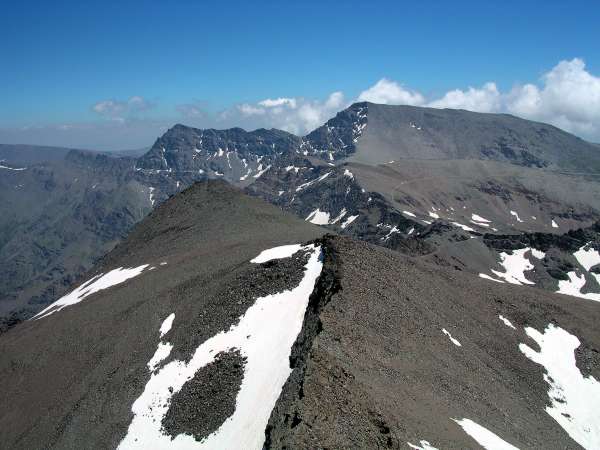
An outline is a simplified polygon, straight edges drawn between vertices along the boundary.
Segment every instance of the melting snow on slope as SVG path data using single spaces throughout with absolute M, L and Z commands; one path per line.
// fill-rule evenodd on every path
M 394 225 L 390 230 L 387 235 L 381 238 L 381 240 L 387 241 L 391 236 L 392 234 L 396 233 L 400 233 L 400 230 Z
M 287 258 L 291 256 L 303 247 L 299 244 L 295 244 L 289 245 L 280 246 L 264 250 L 256 257 L 249 262 L 259 264 L 264 263 L 270 261 L 274 259 L 280 259 Z
M 522 284 L 533 285 L 534 283 L 526 279 L 524 272 L 535 268 L 525 256 L 526 253 L 530 251 L 530 248 L 522 248 L 524 249 L 513 250 L 511 255 L 505 252 L 500 253 L 501 262 L 500 263 L 506 271 L 504 272 L 497 271 L 493 269 L 491 270 L 494 274 L 510 283 L 519 285 Z
M 516 329 L 514 326 L 508 319 L 501 315 L 498 315 L 499 319 L 508 327 L 513 328 L 511 329 Z
M 518 448 L 511 445 L 484 427 L 476 423 L 469 419 L 463 418 L 462 420 L 452 419 L 462 427 L 464 431 L 482 446 L 485 450 L 519 450 Z
M 420 440 L 419 445 L 415 445 L 409 442 L 407 442 L 408 446 L 412 448 L 412 449 L 421 450 L 438 450 L 437 448 L 432 446 L 429 442 L 425 440 Z
M 311 254 L 306 264 L 303 278 L 297 287 L 276 294 L 258 298 L 240 319 L 239 323 L 207 340 L 196 349 L 188 363 L 178 360 L 171 361 L 152 374 L 143 392 L 131 407 L 134 417 L 123 440 L 118 449 L 140 448 L 183 449 L 231 449 L 235 448 L 262 449 L 265 438 L 264 432 L 272 410 L 290 373 L 289 358 L 292 346 L 301 330 L 310 295 L 322 268 L 320 247 L 310 245 L 301 248 Z M 168 411 L 171 399 L 198 370 L 214 361 L 215 355 L 236 349 L 246 358 L 243 381 L 236 399 L 236 411 L 213 433 L 200 442 L 185 433 L 172 438 L 161 431 L 161 423 Z M 271 249 L 273 254 L 279 254 L 279 250 Z
M 589 272 L 591 268 L 596 265 L 600 264 L 600 253 L 596 250 L 590 246 L 591 242 L 581 247 L 577 252 L 576 251 L 573 255 L 585 270 Z M 590 272 L 590 273 L 596 280 L 600 286 L 600 274 Z
M 587 299 L 596 301 L 600 301 L 600 294 L 596 293 L 582 293 L 581 290 L 586 283 L 585 275 L 577 275 L 575 271 L 572 271 L 567 273 L 569 280 L 559 280 L 558 285 L 558 289 L 557 293 L 574 296 Z
M 484 279 L 493 281 L 501 283 L 504 283 L 504 281 L 496 279 L 486 274 L 480 273 L 479 272 L 479 277 Z
M 323 175 L 317 179 L 306 182 L 296 188 L 296 192 L 298 192 L 308 187 L 317 182 L 319 182 L 323 180 L 329 176 L 332 172 L 328 172 Z
M 545 252 L 539 250 L 534 248 L 530 248 L 530 249 L 532 256 L 540 260 L 545 258 Z
M 476 232 L 476 230 L 470 227 L 460 223 L 456 222 L 450 222 L 451 224 L 464 230 L 464 231 L 471 232 Z
M 175 317 L 175 313 L 172 313 L 164 320 L 159 330 L 161 338 L 170 331 L 171 328 Z
M 334 220 L 329 223 L 334 224 L 338 222 L 346 215 L 347 211 L 345 207 L 344 207 L 339 214 Z
M 460 347 L 461 345 L 461 343 L 459 341 L 452 337 L 452 335 L 444 328 L 443 327 L 442 332 L 446 335 L 447 335 L 451 342 L 455 345 Z
M 79 303 L 88 296 L 99 291 L 124 282 L 129 279 L 138 276 L 148 267 L 148 263 L 134 268 L 119 268 L 112 270 L 105 274 L 101 274 L 94 277 L 70 293 L 64 296 L 41 311 L 32 318 L 35 319 L 41 319 L 61 310 L 66 307 Z
M 341 228 L 344 229 L 350 225 L 357 217 L 358 219 L 358 215 L 352 215 L 354 216 L 350 216 L 341 224 Z
M 246 174 L 240 177 L 240 181 L 245 181 L 248 177 L 251 174 L 252 170 L 251 168 L 248 168 Z
M 150 201 L 152 206 L 154 206 L 155 202 L 154 196 L 154 192 L 155 188 L 153 187 L 149 187 L 149 201 Z
M 517 222 L 523 222 L 523 220 L 521 220 L 517 212 L 511 210 L 510 213 L 512 215 L 516 218 Z
M 471 219 L 471 220 L 475 222 L 486 223 L 491 223 L 491 221 L 480 216 L 476 214 L 472 214 Z
M 310 213 L 308 217 L 305 220 L 318 225 L 325 225 L 329 224 L 330 217 L 330 213 L 322 211 L 318 208 L 317 209 Z
M 546 407 L 546 411 L 569 435 L 573 440 L 586 449 L 600 449 L 600 415 L 597 410 L 600 403 L 600 383 L 592 376 L 584 377 L 576 366 L 575 351 L 580 345 L 578 338 L 553 324 L 549 324 L 543 334 L 529 326 L 524 331 L 540 346 L 540 352 L 535 351 L 525 344 L 520 344 L 519 348 L 529 359 L 545 368 L 544 380 L 550 385 L 548 393 L 551 405 Z
M 15 171 L 23 171 L 27 169 L 26 167 L 22 168 L 14 168 L 10 167 L 0 164 L 0 169 L 3 169 Z
M 588 244 L 583 246 L 576 252 L 573 255 L 582 266 L 588 271 L 594 266 L 600 263 L 600 253 L 596 250 L 591 247 L 589 242 Z
M 271 168 L 271 165 L 266 166 L 263 170 L 262 167 L 262 165 L 259 165 L 258 172 L 258 173 L 254 175 L 254 178 L 258 178 L 264 174 L 267 171 Z
M 152 358 L 147 364 L 148 369 L 151 373 L 158 367 L 160 363 L 166 359 L 170 354 L 173 348 L 173 345 L 167 342 L 166 343 L 160 342 Z

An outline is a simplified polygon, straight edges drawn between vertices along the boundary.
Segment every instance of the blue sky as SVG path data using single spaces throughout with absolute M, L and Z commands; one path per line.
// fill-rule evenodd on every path
M 238 105 L 254 105 L 265 99 L 291 98 L 324 103 L 333 92 L 342 92 L 345 101 L 321 112 L 330 114 L 385 78 L 433 102 L 455 89 L 481 88 L 492 81 L 501 95 L 507 95 L 513 87 L 533 83 L 543 90 L 545 76 L 562 61 L 582 60 L 585 73 L 592 76 L 591 87 L 600 73 L 600 3 L 594 1 L 410 2 L 305 1 L 207 2 L 179 0 L 173 1 L 5 2 L 0 19 L 0 142 L 20 142 L 100 148 L 123 148 L 149 145 L 164 128 L 178 121 L 195 125 L 270 125 L 273 114 L 240 115 Z M 570 130 L 594 140 L 597 131 L 585 131 L 585 126 Z M 304 132 L 303 125 L 290 125 L 291 131 Z M 106 138 L 107 130 L 114 130 L 114 139 Z

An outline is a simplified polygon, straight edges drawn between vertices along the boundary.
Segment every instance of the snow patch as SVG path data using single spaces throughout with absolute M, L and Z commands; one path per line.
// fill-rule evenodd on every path
M 429 442 L 425 440 L 421 440 L 418 445 L 415 445 L 409 442 L 407 442 L 408 446 L 414 449 L 419 450 L 438 450 L 437 448 L 432 446 Z
M 452 337 L 452 335 L 444 328 L 443 327 L 442 332 L 446 335 L 447 335 L 451 342 L 455 345 L 461 347 L 461 343 L 459 341 Z
M 80 302 L 93 293 L 103 290 L 122 283 L 142 273 L 148 267 L 148 263 L 140 266 L 132 268 L 126 268 L 120 267 L 110 271 L 108 273 L 95 276 L 68 294 L 64 296 L 41 311 L 32 318 L 39 319 L 46 317 L 63 309 L 68 306 L 76 304 Z
M 575 351 L 580 345 L 579 339 L 561 328 L 549 323 L 543 334 L 531 327 L 525 328 L 526 334 L 535 341 L 540 348 L 539 352 L 534 350 L 525 344 L 520 344 L 519 349 L 528 358 L 534 362 L 543 366 L 546 372 L 543 377 L 550 387 L 548 393 L 551 405 L 546 407 L 546 412 L 568 433 L 570 437 L 585 449 L 600 449 L 600 416 L 597 409 L 600 404 L 600 383 L 592 376 L 584 377 L 576 366 Z
M 416 216 L 415 214 L 409 211 L 402 211 L 402 213 L 408 216 L 415 218 Z
M 346 169 L 345 168 L 344 175 L 344 176 L 348 177 L 352 179 L 354 179 L 354 175 L 353 174 L 350 170 Z
M 302 249 L 302 245 L 298 244 L 294 244 L 292 245 L 285 245 L 272 248 L 263 251 L 256 257 L 249 262 L 253 263 L 260 264 L 276 259 L 280 259 L 287 258 L 291 256 Z
M 161 338 L 165 335 L 171 330 L 175 315 L 176 314 L 172 313 L 162 322 L 160 329 L 160 336 Z
M 573 255 L 577 260 L 581 266 L 585 268 L 586 271 L 588 271 L 594 266 L 600 263 L 600 254 L 597 250 L 593 249 L 590 245 L 592 243 L 588 243 L 580 248 L 577 252 L 573 253 Z
M 245 181 L 248 177 L 251 174 L 252 170 L 251 168 L 248 168 L 246 174 L 240 177 L 240 181 Z
M 464 431 L 482 446 L 485 450 L 519 450 L 518 448 L 511 445 L 484 427 L 476 423 L 469 419 L 464 418 L 461 420 L 453 419 L 456 423 L 462 427 Z
M 506 326 L 516 330 L 516 329 L 514 326 L 508 319 L 501 315 L 498 315 L 499 318 Z
M 582 293 L 581 290 L 586 283 L 585 275 L 577 275 L 576 271 L 572 271 L 567 273 L 569 280 L 559 280 L 557 293 L 562 294 L 574 296 L 582 298 L 596 301 L 600 301 L 600 294 L 596 293 Z
M 328 177 L 331 173 L 332 172 L 327 172 L 327 173 L 323 175 L 317 179 L 316 180 L 312 180 L 301 185 L 296 188 L 296 192 L 298 192 L 308 187 L 317 182 L 319 182 L 323 180 Z
M 471 219 L 474 222 L 487 223 L 491 223 L 491 221 L 476 214 L 472 214 Z
M 169 343 L 164 343 L 160 342 L 152 358 L 147 364 L 148 369 L 151 373 L 157 368 L 159 364 L 167 358 L 170 354 L 173 348 L 173 345 Z
M 153 187 L 149 187 L 149 201 L 150 201 L 152 206 L 154 206 L 155 202 L 154 194 L 155 188 Z
M 512 215 L 516 218 L 517 222 L 523 222 L 523 220 L 521 220 L 517 212 L 511 210 L 510 213 Z
M 530 249 L 532 256 L 540 260 L 545 258 L 545 252 L 538 250 L 534 248 L 530 248 Z
M 336 218 L 332 221 L 329 223 L 333 224 L 337 223 L 339 221 L 346 215 L 347 211 L 345 207 L 344 207 Z
M 308 217 L 305 220 L 318 225 L 328 225 L 329 223 L 330 217 L 330 213 L 322 211 L 318 208 L 317 209 L 310 213 Z
M 497 271 L 493 269 L 491 271 L 497 276 L 512 284 L 522 285 L 521 284 L 531 285 L 536 284 L 526 279 L 524 272 L 527 271 L 532 270 L 534 266 L 530 262 L 524 255 L 532 249 L 528 248 L 522 248 L 524 249 L 513 250 L 511 255 L 505 252 L 500 253 L 501 262 L 500 263 L 506 271 L 504 272 Z
M 496 279 L 486 274 L 480 273 L 479 272 L 479 277 L 484 279 L 493 281 L 501 283 L 504 283 L 504 281 Z
M 341 224 L 341 228 L 344 229 L 350 225 L 357 217 L 358 219 L 358 215 L 353 215 L 355 216 L 350 216 Z
M 552 228 L 559 228 L 559 226 L 553 218 L 551 224 Z
M 457 222 L 450 222 L 452 225 L 460 228 L 464 230 L 465 231 L 472 232 L 476 232 L 476 230 L 470 227 L 463 224 L 461 224 Z
M 0 164 L 0 169 L 3 169 L 15 171 L 23 171 L 27 169 L 27 167 L 20 168 L 16 168 L 10 167 L 3 165 Z
M 392 234 L 396 233 L 400 233 L 400 230 L 395 226 L 393 226 L 390 230 L 387 235 L 380 239 L 386 241 L 390 238 Z
M 271 168 L 271 165 L 269 165 L 262 169 L 261 171 L 260 167 L 262 166 L 259 166 L 258 173 L 254 175 L 254 179 L 255 177 L 256 179 L 263 175 L 263 174 Z

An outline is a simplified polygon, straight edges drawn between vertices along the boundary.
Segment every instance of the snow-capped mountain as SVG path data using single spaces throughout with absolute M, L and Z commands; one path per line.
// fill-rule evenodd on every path
M 537 123 L 505 115 L 366 103 L 355 103 L 304 137 L 277 130 L 201 130 L 177 124 L 160 137 L 146 154 L 138 158 L 117 158 L 74 151 L 45 162 L 15 159 L 17 153 L 4 150 L 0 181 L 3 185 L 0 220 L 0 312 L 6 328 L 40 311 L 63 294 L 70 284 L 122 238 L 132 226 L 156 206 L 197 181 L 220 178 L 330 231 L 359 239 L 460 270 L 490 275 L 492 270 L 503 271 L 504 249 L 496 247 L 494 235 L 510 235 L 513 242 L 520 242 L 519 236 L 535 234 L 562 235 L 578 229 L 591 229 L 600 218 L 600 157 L 596 146 L 546 124 Z M 556 291 L 572 270 L 543 269 L 533 258 L 525 276 L 540 287 Z M 575 276 L 586 278 L 578 292 L 600 294 L 600 285 L 569 257 L 585 244 L 597 249 L 600 243 L 593 237 L 562 256 L 576 266 Z

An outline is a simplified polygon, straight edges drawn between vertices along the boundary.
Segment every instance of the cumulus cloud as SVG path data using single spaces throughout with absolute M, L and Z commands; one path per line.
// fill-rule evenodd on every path
M 513 88 L 511 92 L 506 95 L 505 109 L 513 114 L 524 117 L 548 122 L 572 132 L 600 140 L 600 77 L 593 75 L 587 71 L 583 60 L 576 58 L 570 61 L 562 61 L 541 77 L 541 85 L 527 84 Z
M 92 111 L 104 117 L 105 117 L 117 120 L 121 120 L 130 115 L 151 109 L 156 105 L 140 96 L 133 96 L 126 100 L 119 100 L 111 99 L 99 101 L 92 106 Z
M 297 134 L 304 134 L 321 125 L 339 111 L 349 105 L 342 92 L 336 91 L 323 100 L 309 100 L 301 97 L 293 98 L 285 98 L 265 99 L 252 104 L 246 103 L 238 105 L 222 112 L 219 117 L 221 123 L 236 123 L 247 128 L 262 127 L 273 127 Z
M 296 108 L 297 101 L 293 98 L 278 98 L 276 99 L 266 99 L 257 103 L 261 106 L 268 108 L 276 107 L 286 105 L 293 109 Z
M 600 142 L 600 76 L 590 73 L 582 59 L 576 58 L 571 60 L 561 61 L 536 80 L 501 91 L 495 82 L 490 81 L 480 86 L 460 87 L 438 96 L 428 96 L 419 91 L 388 78 L 383 78 L 361 92 L 356 97 L 348 98 L 340 91 L 332 92 L 328 97 L 321 99 L 309 99 L 301 97 L 271 97 L 255 102 L 234 105 L 218 113 L 207 111 L 199 101 L 174 106 L 178 116 L 185 118 L 184 123 L 201 128 L 224 128 L 239 126 L 249 130 L 262 127 L 283 129 L 298 135 L 306 134 L 321 125 L 354 101 L 367 101 L 386 104 L 402 104 L 440 108 L 455 108 L 483 112 L 495 112 L 508 113 L 525 118 L 549 123 L 592 141 Z M 134 96 L 127 99 L 108 99 L 97 102 L 91 109 L 98 115 L 107 119 L 99 123 L 82 125 L 72 124 L 23 130 L 0 129 L 0 141 L 35 143 L 27 136 L 36 136 L 36 143 L 82 145 L 86 143 L 84 136 L 90 136 L 91 147 L 128 146 L 141 142 L 144 135 L 149 143 L 160 134 L 160 130 L 173 124 L 177 117 L 163 118 L 159 123 L 138 113 L 154 108 L 153 103 L 140 96 Z M 121 139 L 124 144 L 117 144 L 116 139 Z
M 464 109 L 479 112 L 489 112 L 498 111 L 501 106 L 501 95 L 497 88 L 496 84 L 492 82 L 488 82 L 481 88 L 470 87 L 466 90 L 456 89 L 448 92 L 441 98 L 428 103 L 428 106 L 436 108 L 443 108 Z
M 520 117 L 549 123 L 593 141 L 600 141 L 600 78 L 588 72 L 582 59 L 576 58 L 569 61 L 562 61 L 542 76 L 538 82 L 515 86 L 507 92 L 501 92 L 495 82 L 487 82 L 483 86 L 451 90 L 439 98 L 428 98 L 417 91 L 411 90 L 394 81 L 384 78 L 358 95 L 357 100 L 389 104 L 403 104 L 445 108 L 463 109 L 480 112 L 489 112 L 510 113 Z
M 382 104 L 401 104 L 417 106 L 425 103 L 425 99 L 423 95 L 416 91 L 412 91 L 405 88 L 396 82 L 383 78 L 374 85 L 359 94 L 358 101 L 367 101 Z

